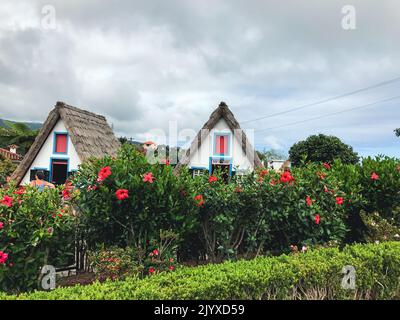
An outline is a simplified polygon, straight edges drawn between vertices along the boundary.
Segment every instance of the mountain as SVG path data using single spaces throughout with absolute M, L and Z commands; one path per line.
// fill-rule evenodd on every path
M 34 130 L 40 129 L 41 128 L 43 124 L 42 123 L 34 122 L 22 122 L 25 124 L 31 129 Z M 0 119 L 0 127 L 10 127 L 10 125 L 14 123 L 18 123 L 19 122 L 4 119 Z

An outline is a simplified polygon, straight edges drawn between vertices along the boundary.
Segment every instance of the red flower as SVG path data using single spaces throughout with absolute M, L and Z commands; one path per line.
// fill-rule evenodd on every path
M 118 199 L 119 200 L 123 200 L 129 197 L 128 192 L 128 190 L 126 189 L 118 189 L 115 193 L 115 194 Z
M 63 199 L 66 200 L 70 199 L 70 194 L 69 190 L 70 192 L 69 188 L 65 188 L 62 192 Z
M 329 170 L 331 167 L 329 163 L 323 163 L 323 166 L 327 169 Z
M 326 178 L 327 175 L 323 173 L 319 172 L 317 172 L 317 174 L 320 180 L 321 179 L 322 180 Z
M 209 177 L 209 183 L 212 183 L 217 181 L 218 180 L 216 176 L 212 175 Z
M 268 175 L 269 171 L 267 170 L 261 170 L 259 174 L 260 174 L 261 178 L 262 177 L 266 175 Z
M 155 271 L 156 270 L 152 267 L 150 267 L 148 271 L 149 271 L 150 274 L 153 274 Z
M 4 205 L 10 207 L 11 207 L 13 203 L 12 199 L 13 200 L 10 196 L 6 195 L 2 198 L 4 199 L 0 202 Z
M 175 261 L 173 260 L 175 259 L 171 258 L 169 260 L 171 263 Z
M 97 181 L 100 182 L 104 180 L 109 176 L 111 175 L 111 171 L 109 166 L 104 166 L 106 167 L 101 168 L 98 174 L 98 178 Z
M 172 271 L 176 268 L 175 267 L 171 265 L 170 267 L 169 265 L 169 270 Z
M 286 171 L 282 173 L 280 179 L 283 183 L 293 183 L 294 179 L 290 172 L 288 171 Z
M 379 175 L 374 172 L 371 174 L 371 180 L 375 180 L 373 181 L 379 180 Z
M 54 230 L 53 227 L 49 227 L 47 230 L 48 233 L 51 234 L 52 234 Z
M 153 252 L 153 254 L 157 256 L 159 253 L 158 249 L 154 249 Z
M 161 162 L 162 163 L 166 165 L 170 165 L 170 161 L 167 159 L 162 159 Z
M 0 264 L 5 264 L 8 258 L 8 254 L 2 251 L 0 251 Z
M 25 193 L 25 191 L 24 187 L 20 187 L 19 189 L 13 192 L 13 193 L 17 195 L 21 195 Z
M 152 173 L 153 172 L 149 172 L 145 174 L 143 178 L 143 182 L 146 182 L 153 183 L 154 179 L 155 179 Z
M 194 198 L 195 202 L 196 200 L 196 205 L 199 207 L 203 206 L 205 202 L 202 195 L 196 195 Z
M 4 223 L 2 222 L 0 222 L 0 230 L 3 229 L 4 225 Z
M 342 205 L 344 203 L 344 199 L 341 197 L 336 197 L 336 202 L 338 205 Z
M 327 186 L 324 186 L 324 192 L 327 193 L 329 192 L 329 188 L 328 190 Z
M 306 199 L 307 206 L 310 207 L 313 201 L 311 200 L 310 196 L 307 196 Z
M 315 223 L 318 225 L 320 221 L 320 215 L 318 214 L 316 214 L 314 218 Z

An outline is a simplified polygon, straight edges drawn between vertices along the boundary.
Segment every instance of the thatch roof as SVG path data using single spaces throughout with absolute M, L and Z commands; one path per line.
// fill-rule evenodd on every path
M 111 128 L 107 123 L 106 118 L 100 115 L 68 105 L 62 102 L 57 102 L 55 108 L 49 113 L 48 117 L 42 127 L 33 144 L 24 158 L 11 177 L 18 185 L 30 167 L 51 132 L 60 118 L 62 120 L 68 132 L 74 146 L 81 161 L 84 161 L 91 157 L 101 157 L 107 154 L 112 155 L 116 155 L 118 149 L 120 144 L 117 138 L 115 137 Z
M 257 153 L 247 138 L 246 134 L 241 128 L 239 123 L 225 102 L 221 102 L 218 107 L 218 108 L 213 111 L 209 119 L 203 126 L 191 144 L 190 148 L 186 152 L 175 168 L 175 172 L 179 172 L 181 168 L 189 163 L 191 155 L 193 155 L 200 147 L 202 142 L 206 138 L 209 133 L 209 130 L 213 129 L 217 122 L 222 118 L 225 120 L 229 127 L 232 131 L 237 139 L 242 142 L 241 144 L 245 155 L 249 158 L 250 162 L 253 163 L 255 168 L 263 166 L 259 158 Z

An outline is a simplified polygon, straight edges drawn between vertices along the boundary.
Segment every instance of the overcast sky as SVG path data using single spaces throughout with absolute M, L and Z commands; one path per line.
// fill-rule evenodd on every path
M 255 130 L 256 149 L 279 149 L 285 152 L 295 142 L 315 133 L 333 134 L 350 144 L 363 156 L 382 154 L 400 157 L 400 139 L 394 136 L 393 129 L 400 127 L 400 98 L 328 117 L 323 116 L 400 95 L 400 80 L 349 96 L 257 121 L 245 122 L 374 85 L 400 76 L 400 1 L 316 1 L 284 0 L 270 1 L 166 0 L 156 1 L 78 1 L 0 0 L 0 117 L 5 119 L 42 122 L 58 100 L 107 116 L 117 134 L 143 141 L 154 127 L 168 131 L 169 121 L 177 121 L 179 131 L 186 128 L 198 131 L 221 100 L 226 102 L 244 127 Z M 343 29 L 342 20 L 346 15 L 345 26 L 354 26 L 348 11 L 342 12 L 343 5 L 352 5 L 355 10 L 355 29 Z M 291 124 L 313 118 L 319 119 Z M 55 8 L 55 21 L 51 9 Z

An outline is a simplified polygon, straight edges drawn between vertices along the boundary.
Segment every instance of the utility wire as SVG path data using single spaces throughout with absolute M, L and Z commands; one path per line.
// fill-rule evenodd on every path
M 255 132 L 259 132 L 276 129 L 280 128 L 294 125 L 310 121 L 319 119 L 336 115 L 364 108 L 380 103 L 391 101 L 400 98 L 400 96 L 395 96 L 393 97 L 377 101 L 359 106 L 344 110 L 333 113 L 327 114 L 320 116 L 303 120 L 285 124 L 283 125 L 267 128 L 254 130 Z
M 336 96 L 325 99 L 308 104 L 303 105 L 286 110 L 275 113 L 257 118 L 251 120 L 243 121 L 240 123 L 242 124 L 256 121 L 284 114 L 303 109 L 320 104 L 331 101 L 335 100 L 348 96 L 375 88 L 383 86 L 400 80 L 400 77 L 399 77 L 389 80 L 373 85 L 353 91 Z

